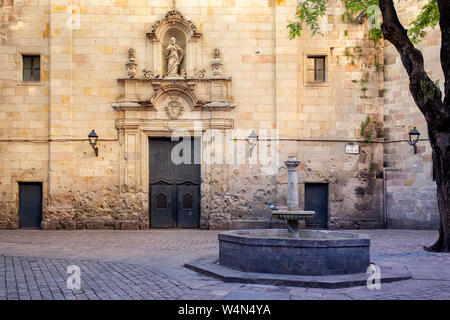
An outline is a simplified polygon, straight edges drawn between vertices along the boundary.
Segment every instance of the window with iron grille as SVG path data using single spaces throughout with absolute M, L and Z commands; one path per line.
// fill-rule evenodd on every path
M 326 57 L 324 56 L 308 56 L 307 59 L 307 81 L 310 82 L 325 82 L 326 80 Z
M 40 81 L 40 56 L 38 55 L 23 55 L 23 81 Z

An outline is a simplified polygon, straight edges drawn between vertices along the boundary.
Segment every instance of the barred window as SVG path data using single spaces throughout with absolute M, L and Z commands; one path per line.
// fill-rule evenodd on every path
M 23 81 L 40 81 L 40 56 L 38 55 L 23 55 Z

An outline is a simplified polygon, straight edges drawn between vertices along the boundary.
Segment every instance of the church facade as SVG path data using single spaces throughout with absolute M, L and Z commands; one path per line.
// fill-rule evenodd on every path
M 387 43 L 375 43 L 367 38 L 368 23 L 364 19 L 348 24 L 340 20 L 344 9 L 338 0 L 331 5 L 322 23 L 323 36 L 311 36 L 306 29 L 301 38 L 290 40 L 286 26 L 295 13 L 296 0 L 146 0 L 136 1 L 2 0 L 0 6 L 0 228 L 93 229 L 201 228 L 216 229 L 275 227 L 278 222 L 272 219 L 269 203 L 286 206 L 287 172 L 284 162 L 291 155 L 301 162 L 298 169 L 300 208 L 316 210 L 316 217 L 305 227 L 336 228 L 437 228 L 439 221 L 432 171 L 431 150 L 427 138 L 425 121 L 408 93 L 406 74 L 393 47 Z M 421 44 L 432 77 L 441 78 L 438 60 L 439 32 L 433 29 Z M 421 133 L 416 155 L 408 142 L 408 133 L 415 126 Z M 418 7 L 401 4 L 398 8 L 405 23 L 413 18 Z

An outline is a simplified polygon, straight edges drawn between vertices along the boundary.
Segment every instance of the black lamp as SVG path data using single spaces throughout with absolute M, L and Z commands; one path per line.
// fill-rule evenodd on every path
M 409 141 L 408 141 L 410 145 L 412 145 L 414 150 L 414 154 L 417 154 L 417 148 L 416 143 L 417 143 L 419 139 L 420 133 L 415 126 L 414 128 L 410 130 L 409 135 Z
M 92 130 L 88 135 L 89 143 L 94 150 L 96 156 L 98 156 L 98 147 L 96 147 L 97 142 L 98 140 L 98 136 L 95 131 L 96 130 Z
M 254 129 L 249 136 L 248 138 L 249 148 L 249 154 L 250 158 L 252 156 L 252 152 L 257 143 L 258 140 L 258 136 Z

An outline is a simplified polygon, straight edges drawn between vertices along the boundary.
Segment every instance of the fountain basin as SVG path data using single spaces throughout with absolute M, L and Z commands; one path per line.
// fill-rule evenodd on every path
M 288 230 L 278 229 L 262 229 L 258 230 L 237 230 L 219 233 L 219 264 L 223 266 L 246 272 L 253 272 L 283 274 L 310 275 L 332 275 L 362 273 L 366 271 L 370 263 L 370 240 L 368 236 L 336 231 L 312 230 L 299 230 L 299 237 L 294 237 Z
M 272 214 L 276 219 L 291 221 L 292 220 L 294 221 L 305 220 L 313 218 L 315 214 L 315 211 L 297 211 L 283 210 L 279 210 L 277 211 L 273 211 Z

